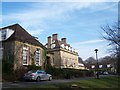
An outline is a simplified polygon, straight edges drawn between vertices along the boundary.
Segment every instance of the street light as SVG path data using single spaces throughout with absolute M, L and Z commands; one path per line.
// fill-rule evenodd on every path
M 97 79 L 99 79 L 99 75 L 98 70 L 99 66 L 98 65 L 98 60 L 97 53 L 98 49 L 96 49 L 94 50 L 96 54 L 97 66 L 97 71 L 96 76 L 97 74 Z

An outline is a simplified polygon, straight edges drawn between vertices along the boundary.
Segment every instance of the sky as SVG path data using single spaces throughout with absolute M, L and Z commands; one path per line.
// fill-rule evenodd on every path
M 68 0 L 63 1 L 58 0 L 57 2 L 53 0 L 51 2 L 47 0 L 45 0 L 45 2 L 40 1 L 38 2 L 33 2 L 33 0 L 31 0 L 28 2 L 25 0 L 23 0 L 27 2 L 14 2 L 14 0 L 10 1 L 12 2 L 8 2 L 5 0 L 6 2 L 2 2 L 2 12 L 0 15 L 1 18 L 2 16 L 2 20 L 0 19 L 1 24 L 0 27 L 2 27 L 18 23 L 19 24 L 32 35 L 36 37 L 38 37 L 39 40 L 44 46 L 47 42 L 47 37 L 52 35 L 53 34 L 57 33 L 59 39 L 63 38 L 63 37 L 67 38 L 67 43 L 68 43 L 74 48 L 78 51 L 80 57 L 84 60 L 88 58 L 89 57 L 95 57 L 95 53 L 94 51 L 97 47 L 98 51 L 98 57 L 100 58 L 109 55 L 108 49 L 111 47 L 107 45 L 110 44 L 105 40 L 103 39 L 101 34 L 105 35 L 105 34 L 100 27 L 106 25 L 106 24 L 113 25 L 118 19 L 118 2 L 110 2 L 107 0 L 102 0 L 102 2 L 98 2 L 101 0 L 93 0 L 96 2 L 87 2 L 89 1 L 84 2 L 80 2 L 77 0 L 69 2 Z

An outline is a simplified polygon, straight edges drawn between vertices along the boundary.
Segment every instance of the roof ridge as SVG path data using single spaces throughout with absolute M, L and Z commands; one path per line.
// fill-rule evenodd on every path
M 15 31 L 14 35 L 12 35 L 9 39 L 8 37 L 7 41 L 10 40 L 19 40 L 24 42 L 24 41 L 29 43 L 32 44 L 43 47 L 44 48 L 46 47 L 41 43 L 39 42 L 41 41 L 36 40 L 33 36 L 24 29 L 21 25 L 17 24 L 12 24 L 14 25 L 7 26 L 2 28 L 2 29 L 6 29 L 7 28 L 11 29 Z
M 18 23 L 10 25 L 9 25 L 2 28 L 0 29 L 2 29 L 14 26 L 19 25 Z

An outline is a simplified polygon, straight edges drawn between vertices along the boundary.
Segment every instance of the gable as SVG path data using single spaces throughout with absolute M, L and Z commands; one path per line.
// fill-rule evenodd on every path
M 23 28 L 18 24 L 13 24 L 15 25 L 8 26 L 1 29 L 1 30 L 9 28 L 10 29 L 14 30 L 14 33 L 6 40 L 5 39 L 5 43 L 7 41 L 16 40 L 23 42 L 32 44 L 33 45 L 39 46 L 43 48 L 45 48 L 40 42 L 31 35 Z

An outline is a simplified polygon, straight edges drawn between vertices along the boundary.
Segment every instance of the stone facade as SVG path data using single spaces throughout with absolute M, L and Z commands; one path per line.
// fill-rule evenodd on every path
M 58 40 L 58 36 L 57 34 L 53 34 L 52 38 L 50 35 L 48 38 L 48 44 L 47 42 L 46 46 L 48 49 L 47 48 L 48 54 L 52 53 L 50 58 L 51 64 L 52 65 L 55 67 L 60 68 L 69 68 L 80 69 L 84 69 L 84 67 L 81 67 L 79 64 L 78 60 L 78 56 L 79 56 L 76 50 L 72 48 L 69 44 L 67 44 L 66 38 L 62 38 L 60 42 L 60 40 Z
M 1 29 L 0 31 L 5 30 L 9 31 L 9 29 L 14 31 L 15 32 L 11 34 L 9 38 L 4 38 L 6 39 L 2 40 L 3 56 L 3 60 L 13 60 L 14 69 L 18 69 L 18 68 L 30 65 L 43 66 L 45 60 L 45 56 L 44 53 L 46 48 L 35 38 L 29 34 L 29 33 L 24 30 L 26 29 L 23 29 L 20 25 L 16 24 L 15 25 L 9 26 Z
M 79 56 L 76 50 L 71 47 L 67 42 L 66 38 L 62 38 L 61 40 L 58 40 L 58 36 L 57 34 L 53 34 L 51 38 L 51 36 L 48 37 L 48 43 L 46 45 L 47 48 L 40 43 L 36 38 L 31 35 L 23 28 L 18 24 L 13 25 L 9 26 L 0 29 L 0 33 L 2 37 L 1 36 L 0 42 L 2 42 L 3 54 L 3 59 L 7 60 L 11 60 L 12 58 L 14 65 L 14 69 L 17 69 L 23 66 L 34 65 L 38 66 L 42 66 L 47 64 L 51 64 L 53 66 L 57 68 L 69 68 L 80 69 L 84 69 L 84 65 L 83 64 L 78 62 L 78 56 Z M 45 61 L 45 54 L 47 49 L 47 58 Z M 9 36 L 6 36 L 7 35 Z
M 28 65 L 36 65 L 36 50 L 39 49 L 40 51 L 40 65 L 38 66 L 43 66 L 44 60 L 45 62 L 44 57 L 44 49 L 39 46 L 36 46 L 28 43 L 18 42 L 20 41 L 15 41 L 15 49 L 14 54 L 15 56 L 14 67 L 17 68 L 21 66 L 23 66 L 23 47 L 28 47 L 29 49 L 29 58 Z

